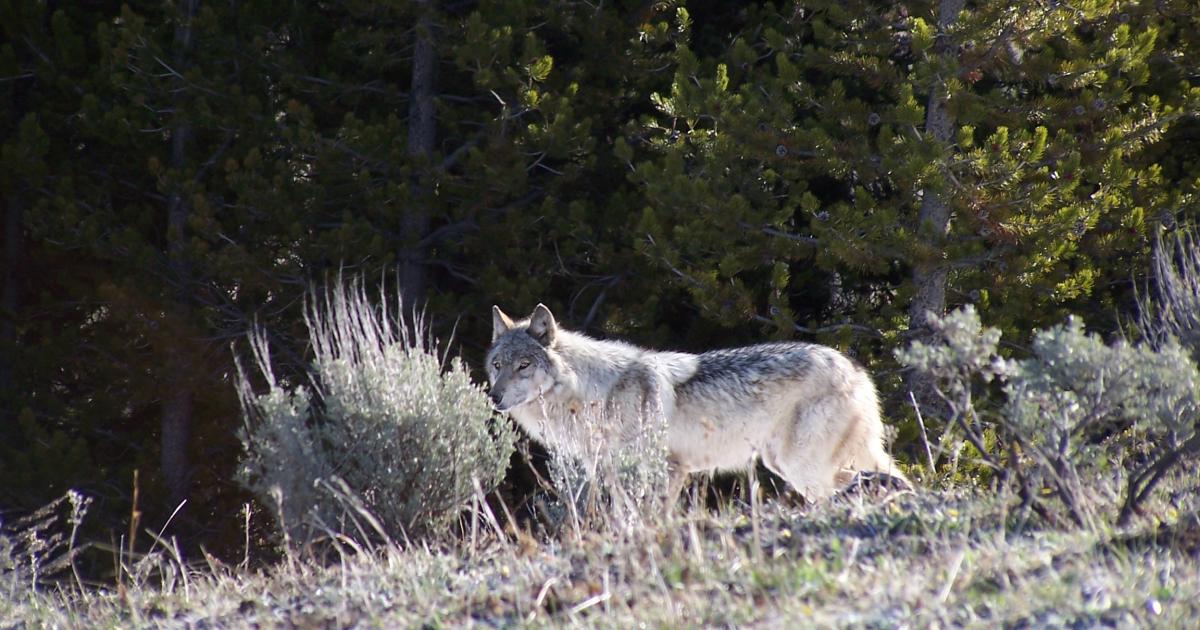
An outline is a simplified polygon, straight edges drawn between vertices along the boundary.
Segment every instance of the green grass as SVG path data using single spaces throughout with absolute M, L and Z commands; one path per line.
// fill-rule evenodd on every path
M 407 550 L 389 547 L 359 553 L 331 550 L 322 561 L 294 559 L 255 571 L 215 565 L 181 571 L 164 553 L 146 577 L 126 577 L 121 589 L 30 588 L 11 571 L 0 578 L 0 627 L 76 627 L 121 628 L 136 626 L 287 627 L 490 627 L 515 625 L 613 627 L 748 626 L 822 626 L 897 627 L 1031 625 L 1037 627 L 1083 625 L 1188 627 L 1200 619 L 1200 523 L 1192 515 L 1200 508 L 1194 481 L 1181 474 L 1162 493 L 1152 511 L 1127 530 L 1039 528 L 1011 511 L 1009 498 L 960 489 L 929 490 L 883 497 L 851 496 L 806 509 L 770 499 L 755 513 L 740 501 L 715 513 L 694 509 L 647 527 L 537 541 L 527 534 Z

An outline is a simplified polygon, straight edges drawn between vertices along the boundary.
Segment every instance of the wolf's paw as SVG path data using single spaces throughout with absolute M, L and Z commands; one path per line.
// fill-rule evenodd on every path
M 884 472 L 872 471 L 861 471 L 856 473 L 842 489 L 836 493 L 835 498 L 839 498 L 862 494 L 870 496 L 880 497 L 897 492 L 913 491 L 911 484 L 903 477 Z

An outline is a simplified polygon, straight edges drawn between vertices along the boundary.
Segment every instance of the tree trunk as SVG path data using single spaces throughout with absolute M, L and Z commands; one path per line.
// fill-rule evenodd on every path
M 165 365 L 165 389 L 162 399 L 161 461 L 167 493 L 167 510 L 173 510 L 189 496 L 189 473 L 188 446 L 193 407 L 193 394 L 190 376 L 191 367 L 189 358 L 182 347 L 169 348 Z M 191 208 L 184 192 L 177 187 L 168 196 L 167 221 L 168 298 L 170 316 L 188 317 L 189 292 L 191 269 L 185 255 L 185 229 Z M 186 105 L 186 89 L 181 78 L 177 79 L 174 98 L 175 114 L 171 136 L 171 166 L 179 173 L 186 167 L 186 150 L 192 131 L 183 111 Z M 174 35 L 176 70 L 181 73 L 186 70 L 192 42 L 192 22 L 200 0 L 180 0 L 180 20 Z
M 931 332 L 929 325 L 929 315 L 943 315 L 946 307 L 946 287 L 948 272 L 946 261 L 937 256 L 931 259 L 917 261 L 912 272 L 914 292 L 909 311 L 909 329 L 912 340 L 927 340 Z M 942 192 L 926 188 L 918 214 L 918 233 L 930 235 L 935 249 L 940 252 L 949 231 L 950 206 Z M 943 78 L 936 78 L 928 96 L 924 132 L 937 143 L 946 156 L 949 152 L 955 124 L 946 108 Z M 940 3 L 938 20 L 939 32 L 935 50 L 943 57 L 954 53 L 953 49 L 944 35 L 945 31 L 956 19 L 966 0 L 944 0 Z M 922 406 L 934 404 L 931 381 L 911 371 L 908 375 L 908 386 Z
M 6 198 L 0 197 L 0 202 L 3 206 L 3 264 L 2 293 L 0 293 L 0 393 L 9 390 L 12 386 L 14 358 L 11 353 L 17 343 L 16 322 L 21 308 L 20 297 L 20 267 L 22 260 L 22 242 L 23 210 L 18 197 L 14 194 Z
M 427 247 L 421 243 L 429 231 L 429 205 L 432 201 L 431 167 L 436 135 L 436 109 L 434 100 L 437 60 L 434 37 L 436 0 L 418 0 L 417 7 L 420 12 L 415 29 L 416 37 L 413 59 L 409 109 L 407 153 L 413 167 L 412 194 L 410 204 L 402 210 L 401 227 L 402 242 L 399 250 L 401 299 L 407 308 L 415 308 L 424 301 L 426 289 L 426 263 Z

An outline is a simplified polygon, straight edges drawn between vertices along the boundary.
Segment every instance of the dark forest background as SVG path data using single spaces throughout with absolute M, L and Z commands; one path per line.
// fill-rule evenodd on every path
M 1093 330 L 1116 335 L 1133 316 L 1156 236 L 1196 223 L 1200 177 L 1200 10 L 1192 0 L 1145 2 L 736 2 L 208 1 L 0 0 L 0 479 L 0 519 L 21 514 L 75 488 L 95 498 L 88 526 L 98 540 L 129 526 L 136 482 L 143 522 L 158 527 L 186 499 L 170 528 L 190 547 L 237 554 L 248 495 L 232 481 L 240 451 L 234 356 L 255 324 L 267 331 L 280 372 L 300 379 L 309 364 L 301 311 L 307 290 L 344 274 L 378 278 L 429 313 L 436 335 L 476 368 L 489 341 L 492 303 L 519 314 L 544 301 L 569 328 L 662 348 L 698 350 L 768 339 L 804 339 L 841 347 L 871 369 L 885 397 L 885 414 L 901 428 L 896 450 L 914 449 L 907 392 L 924 387 L 898 369 L 892 350 L 927 333 L 925 315 L 972 303 L 1018 355 L 1032 330 L 1078 313 Z

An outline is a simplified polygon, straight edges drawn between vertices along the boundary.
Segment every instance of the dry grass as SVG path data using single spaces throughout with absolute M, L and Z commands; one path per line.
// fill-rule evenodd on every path
M 1027 529 L 1029 521 L 1008 511 L 1010 498 L 956 488 L 882 497 L 853 495 L 806 509 L 768 500 L 756 511 L 739 501 L 715 513 L 695 510 L 646 526 L 539 542 L 524 534 L 440 549 L 383 547 L 370 552 L 334 554 L 323 562 L 293 560 L 258 572 L 213 565 L 161 571 L 139 581 L 132 572 L 120 590 L 32 590 L 19 580 L 0 579 L 0 627 L 327 627 L 598 626 L 602 627 L 761 626 L 995 626 L 1194 625 L 1200 618 L 1200 521 L 1184 516 L 1200 509 L 1193 475 L 1174 478 L 1151 513 L 1130 529 Z

